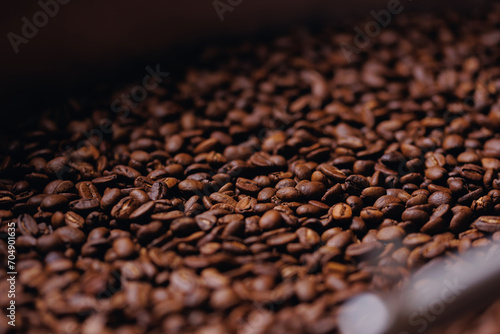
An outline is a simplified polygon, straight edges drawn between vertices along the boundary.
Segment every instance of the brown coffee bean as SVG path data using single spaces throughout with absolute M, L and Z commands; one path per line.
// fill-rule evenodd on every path
M 296 188 L 288 186 L 278 190 L 275 195 L 281 200 L 286 202 L 290 202 L 298 200 L 301 196 L 299 191 Z
M 83 181 L 85 182 L 80 182 L 76 184 L 77 191 L 81 198 L 86 199 L 95 199 L 99 201 L 101 200 L 101 196 L 96 186 L 92 183 L 88 181 Z
M 359 259 L 362 258 L 369 258 L 378 254 L 382 251 L 382 245 L 377 242 L 364 242 L 362 243 L 357 243 L 349 245 L 346 250 L 345 253 L 347 256 Z
M 404 237 L 406 233 L 405 232 L 402 228 L 395 226 L 391 226 L 389 227 L 385 227 L 379 230 L 377 234 L 377 239 L 383 242 L 392 242 L 400 240 Z
M 500 231 L 500 217 L 494 216 L 481 216 L 474 221 L 473 226 L 480 230 L 481 231 L 489 233 L 493 233 L 499 231 Z
M 199 181 L 187 179 L 182 181 L 181 181 L 178 186 L 181 191 L 188 193 L 192 193 L 197 194 L 202 192 L 203 190 L 203 184 Z
M 125 237 L 121 237 L 114 240 L 112 245 L 113 249 L 118 257 L 124 259 L 129 258 L 135 254 L 135 248 L 134 244 L 131 239 Z
M 154 201 L 150 201 L 143 204 L 136 209 L 130 214 L 129 218 L 132 219 L 140 220 L 145 218 L 150 215 L 153 211 L 155 205 Z
M 300 227 L 302 228 L 297 229 L 296 233 L 299 239 L 300 243 L 308 247 L 311 247 L 316 245 L 320 242 L 320 238 L 317 232 L 309 228 L 304 227 Z
M 124 219 L 129 219 L 130 215 L 139 207 L 139 204 L 134 198 L 130 197 L 124 197 L 126 198 L 122 198 L 115 206 L 114 205 L 111 211 L 111 216 L 112 216 L 117 219 L 123 220 Z M 156 219 L 158 218 L 154 218 L 152 219 Z
M 39 233 L 39 229 L 38 225 L 36 221 L 31 215 L 27 214 L 22 214 L 18 217 L 17 221 L 17 225 L 19 230 L 22 235 L 27 236 L 35 236 Z
M 85 219 L 81 216 L 78 214 L 72 211 L 68 211 L 65 215 L 64 217 L 65 223 L 68 227 L 71 227 L 75 229 L 81 229 L 84 227 L 85 223 Z
M 81 245 L 85 242 L 86 238 L 86 236 L 84 232 L 78 229 L 68 226 L 64 226 L 62 227 L 57 229 L 55 232 L 64 243 L 68 243 L 72 245 Z
M 258 186 L 257 182 L 247 179 L 241 177 L 236 180 L 236 186 L 241 192 L 250 194 L 254 194 L 260 191 L 260 187 Z
M 270 230 L 275 229 L 279 227 L 283 221 L 283 219 L 280 213 L 274 210 L 270 210 L 265 213 L 264 214 L 259 221 L 259 225 L 261 229 L 266 230 Z
M 428 199 L 428 203 L 436 207 L 437 207 L 444 204 L 452 204 L 453 200 L 450 194 L 444 192 L 438 191 L 430 195 Z
M 352 217 L 352 210 L 350 206 L 344 203 L 336 203 L 329 211 L 329 215 L 336 221 L 340 222 L 344 222 L 349 221 Z
M 58 194 L 53 194 L 55 195 L 49 195 L 44 198 L 43 199 L 40 204 L 40 209 L 47 211 L 54 212 L 59 210 L 63 210 L 67 207 L 68 203 L 68 199 L 67 198 L 63 196 Z
M 277 234 L 268 238 L 267 237 L 266 243 L 270 246 L 279 246 L 287 244 L 297 239 L 297 235 L 294 233 L 280 233 L 282 234 Z
M 296 186 L 296 188 L 304 198 L 313 199 L 321 199 L 321 197 L 325 194 L 326 190 L 326 188 L 323 183 L 305 180 L 301 180 Z

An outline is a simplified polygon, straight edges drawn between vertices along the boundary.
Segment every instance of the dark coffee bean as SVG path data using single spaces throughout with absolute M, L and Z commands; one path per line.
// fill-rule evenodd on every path
M 344 203 L 338 203 L 333 206 L 329 211 L 329 215 L 336 221 L 341 222 L 341 223 L 349 221 L 352 217 L 352 210 L 350 206 Z
M 294 233 L 280 233 L 282 234 L 277 234 L 270 237 L 266 239 L 266 243 L 270 246 L 281 246 L 289 243 L 297 239 L 297 235 Z
M 136 209 L 130 214 L 129 218 L 131 219 L 135 219 L 140 220 L 145 218 L 150 215 L 153 211 L 155 205 L 154 201 L 150 201 L 143 204 Z
M 483 178 L 484 170 L 480 167 L 476 165 L 470 164 L 465 164 L 460 170 L 460 172 L 461 176 L 465 178 L 474 182 L 478 182 L 482 180 Z
M 473 225 L 478 229 L 481 231 L 489 233 L 493 233 L 499 231 L 500 231 L 500 217 L 494 216 L 482 216 L 480 217 L 474 221 Z
M 254 208 L 257 204 L 257 200 L 254 198 L 247 196 L 245 196 L 240 199 L 240 201 L 236 204 L 235 208 L 235 212 L 242 213 L 246 213 L 254 211 Z
M 263 189 L 259 192 L 257 197 L 258 201 L 262 202 L 266 202 L 270 201 L 273 196 L 274 196 L 276 192 L 277 191 L 273 188 L 268 187 Z
M 38 225 L 36 221 L 31 215 L 27 214 L 22 214 L 18 217 L 17 222 L 17 224 L 18 228 L 22 235 L 27 236 L 35 236 L 39 233 L 39 229 Z
M 336 185 L 329 189 L 324 195 L 321 199 L 322 202 L 329 203 L 327 204 L 333 203 L 341 198 L 343 194 L 344 193 L 341 185 L 340 184 L 336 184 Z
M 100 202 L 96 199 L 79 199 L 81 200 L 76 200 L 69 203 L 69 208 L 74 211 L 87 213 L 88 212 L 96 210 L 100 207 Z
M 363 242 L 363 243 L 352 244 L 348 246 L 345 252 L 346 256 L 359 259 L 364 258 L 368 259 L 379 254 L 382 250 L 382 245 L 377 242 L 371 242 L 367 243 Z
M 296 214 L 299 216 L 320 216 L 323 211 L 323 209 L 314 205 L 310 204 L 306 204 L 299 206 L 296 211 Z
M 38 238 L 36 247 L 39 251 L 43 253 L 47 253 L 47 252 L 60 249 L 63 245 L 63 242 L 60 237 L 56 234 L 49 234 L 47 235 L 43 235 Z
M 49 195 L 44 198 L 41 202 L 40 204 L 40 208 L 45 211 L 49 211 L 52 212 L 60 210 L 64 210 L 68 205 L 68 200 L 67 198 L 63 196 L 58 194 L 53 194 L 55 195 Z
M 131 214 L 139 207 L 139 204 L 134 198 L 130 197 L 126 197 L 122 199 L 114 206 L 113 207 L 111 211 L 111 216 L 117 219 L 123 220 L 124 219 L 129 219 Z M 156 219 L 158 218 L 154 218 L 152 219 Z
M 275 210 L 271 210 L 264 213 L 259 222 L 259 226 L 264 230 L 270 230 L 278 228 L 281 224 L 283 220 L 281 214 Z
M 410 208 L 405 210 L 402 214 L 401 219 L 405 221 L 410 221 L 417 224 L 422 224 L 428 221 L 429 217 L 428 213 L 422 210 L 416 209 L 415 210 L 416 206 Z
M 236 181 L 236 186 L 241 192 L 250 194 L 254 194 L 260 191 L 258 184 L 254 181 L 240 177 Z
M 118 257 L 124 259 L 129 258 L 135 254 L 135 248 L 134 244 L 130 238 L 122 237 L 114 240 L 112 245 L 113 249 Z
M 68 211 L 64 216 L 65 222 L 66 225 L 75 229 L 82 229 L 85 223 L 85 219 L 81 216 L 78 214 L 72 211 Z
M 84 232 L 76 228 L 75 228 L 68 226 L 64 226 L 62 227 L 57 229 L 55 232 L 64 243 L 67 243 L 73 245 L 81 245 L 85 242 L 86 238 L 86 236 Z
M 321 199 L 321 197 L 325 194 L 326 190 L 326 188 L 323 183 L 311 181 L 303 180 L 296 185 L 296 188 L 304 198 L 313 199 Z
M 90 182 L 88 181 L 84 181 L 86 182 L 80 182 L 76 184 L 76 187 L 79 194 L 81 198 L 86 199 L 95 199 L 99 201 L 101 200 L 101 196 L 96 186 Z
M 439 182 L 443 181 L 446 178 L 447 174 L 447 170 L 439 166 L 434 166 L 425 170 L 425 176 L 429 179 L 434 182 Z
M 361 210 L 360 215 L 360 216 L 363 220 L 369 224 L 376 224 L 382 221 L 383 217 L 383 213 L 381 211 L 374 207 L 366 207 Z
M 317 232 L 309 228 L 304 227 L 300 227 L 302 228 L 297 229 L 296 233 L 299 239 L 300 243 L 308 247 L 311 247 L 316 245 L 320 242 L 320 238 Z
M 386 189 L 382 187 L 368 187 L 364 189 L 363 189 L 360 196 L 363 201 L 367 203 L 372 204 L 379 198 L 385 195 L 386 193 Z
M 287 202 L 291 202 L 299 199 L 301 195 L 300 194 L 300 193 L 296 188 L 288 186 L 280 189 L 276 192 L 276 196 L 281 200 Z
M 405 232 L 402 228 L 395 226 L 391 226 L 389 227 L 385 227 L 379 230 L 377 234 L 377 239 L 384 242 L 392 242 L 400 240 L 404 237 L 406 233 Z
M 111 172 L 124 179 L 133 180 L 141 175 L 137 170 L 128 166 L 122 165 L 116 165 L 111 171 Z
M 365 176 L 359 175 L 354 174 L 347 177 L 345 181 L 346 188 L 345 189 L 349 194 L 354 195 L 360 195 L 363 190 L 371 186 Z
M 404 246 L 413 248 L 414 247 L 420 246 L 430 241 L 431 239 L 432 238 L 428 235 L 423 233 L 413 233 L 409 234 L 404 238 L 402 242 Z
M 101 199 L 100 204 L 101 208 L 105 210 L 107 210 L 111 209 L 114 205 L 118 203 L 122 196 L 121 191 L 117 188 L 107 188 L 104 193 L 104 194 Z
M 346 177 L 345 173 L 344 173 L 337 168 L 333 166 L 325 164 L 318 165 L 318 169 L 325 175 L 329 178 L 336 182 L 341 183 L 339 182 L 344 182 L 347 177 Z
M 434 242 L 430 242 L 423 246 L 422 245 L 421 253 L 424 258 L 431 259 L 441 255 L 442 254 L 446 251 L 446 246 L 444 243 Z
M 438 191 L 430 195 L 428 199 L 428 203 L 436 207 L 437 207 L 443 204 L 452 204 L 453 200 L 450 194 L 444 192 Z

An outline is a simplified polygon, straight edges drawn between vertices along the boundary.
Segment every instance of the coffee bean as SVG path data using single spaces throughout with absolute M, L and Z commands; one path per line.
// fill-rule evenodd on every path
M 68 200 L 67 198 L 63 196 L 58 194 L 53 194 L 55 195 L 50 195 L 45 197 L 41 202 L 40 204 L 40 208 L 45 211 L 49 211 L 52 212 L 60 210 L 64 210 L 68 205 Z
M 72 211 L 68 211 L 65 215 L 64 217 L 65 223 L 66 225 L 75 229 L 81 229 L 84 227 L 85 221 L 83 217 L 76 213 Z
M 453 200 L 450 194 L 444 192 L 438 191 L 430 195 L 428 199 L 428 203 L 436 207 L 437 207 L 444 204 L 450 204 L 454 201 Z
M 489 233 L 493 233 L 499 231 L 500 231 L 500 217 L 494 216 L 481 216 L 473 222 L 474 226 L 481 231 Z
M 99 201 L 101 200 L 101 196 L 96 186 L 90 182 L 88 181 L 84 181 L 86 182 L 80 182 L 76 184 L 76 187 L 79 194 L 81 198 L 86 199 L 95 199 Z
M 136 209 L 130 214 L 129 218 L 132 219 L 140 220 L 145 218 L 152 213 L 155 204 L 154 201 L 150 201 L 143 204 Z
M 336 221 L 340 222 L 344 222 L 349 221 L 352 217 L 352 210 L 350 206 L 344 203 L 338 203 L 333 206 L 329 211 L 330 216 Z
M 288 186 L 278 190 L 275 195 L 281 200 L 287 202 L 291 202 L 299 199 L 301 195 L 300 194 L 300 193 L 297 189 L 293 187 Z
M 283 233 L 281 234 L 277 234 L 268 238 L 267 237 L 266 243 L 270 246 L 279 246 L 287 244 L 297 239 L 297 235 L 294 233 Z
M 113 207 L 111 211 L 111 216 L 112 216 L 117 219 L 129 219 L 130 215 L 139 207 L 139 203 L 134 199 L 131 197 L 126 197 L 122 199 L 114 206 Z M 154 218 L 152 219 L 156 219 L 158 218 Z
M 64 243 L 68 243 L 72 245 L 80 245 L 84 243 L 86 239 L 86 236 L 84 232 L 76 228 L 74 228 L 70 226 L 63 226 L 55 231 L 55 233 Z
M 18 217 L 17 222 L 17 224 L 18 228 L 22 235 L 27 236 L 35 236 L 39 233 L 39 229 L 38 225 L 36 221 L 31 215 L 27 214 L 22 214 Z
M 133 255 L 135 254 L 134 243 L 129 238 L 123 237 L 117 239 L 113 241 L 113 245 L 112 246 L 118 257 L 124 259 L 129 258 Z
M 274 210 L 270 210 L 265 213 L 264 214 L 259 221 L 259 225 L 261 229 L 266 230 L 270 230 L 278 228 L 281 224 L 283 220 L 281 214 L 278 212 Z
M 381 244 L 377 242 L 373 242 L 365 243 L 360 243 L 352 244 L 348 246 L 345 252 L 346 256 L 347 256 L 359 259 L 364 258 L 369 258 L 376 255 L 381 252 L 382 248 Z
M 392 226 L 390 227 L 385 227 L 379 230 L 377 234 L 377 239 L 384 242 L 392 242 L 400 240 L 404 237 L 406 233 L 405 232 L 402 228 L 396 226 Z
M 326 190 L 326 189 L 323 183 L 311 181 L 304 180 L 299 182 L 296 186 L 297 189 L 303 197 L 311 199 L 321 199 L 321 197 L 325 194 Z
M 311 247 L 316 245 L 320 242 L 320 238 L 317 232 L 309 228 L 304 227 L 300 227 L 302 228 L 297 229 L 296 233 L 299 239 L 300 243 L 308 247 Z

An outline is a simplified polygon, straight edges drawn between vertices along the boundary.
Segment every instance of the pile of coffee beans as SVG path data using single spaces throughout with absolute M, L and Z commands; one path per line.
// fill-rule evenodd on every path
M 346 299 L 368 290 L 384 291 L 397 288 L 414 271 L 440 257 L 474 248 L 484 249 L 500 240 L 500 11 L 497 7 L 481 18 L 465 18 L 455 14 L 399 16 L 373 40 L 370 46 L 347 59 L 339 45 L 353 40 L 352 29 L 313 32 L 302 28 L 268 42 L 249 42 L 226 48 L 208 48 L 183 76 L 169 78 L 140 101 L 118 99 L 122 91 L 106 99 L 74 98 L 63 109 L 40 116 L 35 128 L 23 128 L 16 137 L 3 139 L 0 157 L 0 217 L 3 236 L 12 221 L 16 226 L 16 331 L 32 334 L 53 333 L 330 333 L 337 332 L 338 310 Z M 0 303 L 3 310 L 8 306 L 6 272 L 7 241 L 0 240 L 1 264 Z M 0 333 L 8 333 L 7 317 L 0 317 Z M 62 112 L 74 117 L 66 123 Z

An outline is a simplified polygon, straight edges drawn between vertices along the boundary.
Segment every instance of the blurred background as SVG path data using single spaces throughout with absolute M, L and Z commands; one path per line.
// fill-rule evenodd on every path
M 22 114 L 34 106 L 40 106 L 92 86 L 137 79 L 147 65 L 159 63 L 168 64 L 168 71 L 174 71 L 190 61 L 204 46 L 237 41 L 247 38 L 259 38 L 286 31 L 294 26 L 341 25 L 352 21 L 352 26 L 368 17 L 371 10 L 380 10 L 387 7 L 388 0 L 363 0 L 341 3 L 326 0 L 290 1 L 234 0 L 199 0 L 174 2 L 154 0 L 147 1 L 45 0 L 35 1 L 19 0 L 8 2 L 8 9 L 1 12 L 0 30 L 3 34 L 0 50 L 2 57 L 0 64 L 1 90 L 5 106 L 1 112 L 10 114 L 14 111 Z M 400 0 L 405 12 L 422 11 L 440 11 L 449 8 L 464 11 L 481 11 L 489 5 L 487 0 L 469 1 Z M 32 31 L 26 25 L 26 20 L 33 25 L 33 20 L 38 20 L 39 26 Z M 39 13 L 45 7 L 53 13 L 49 16 Z

